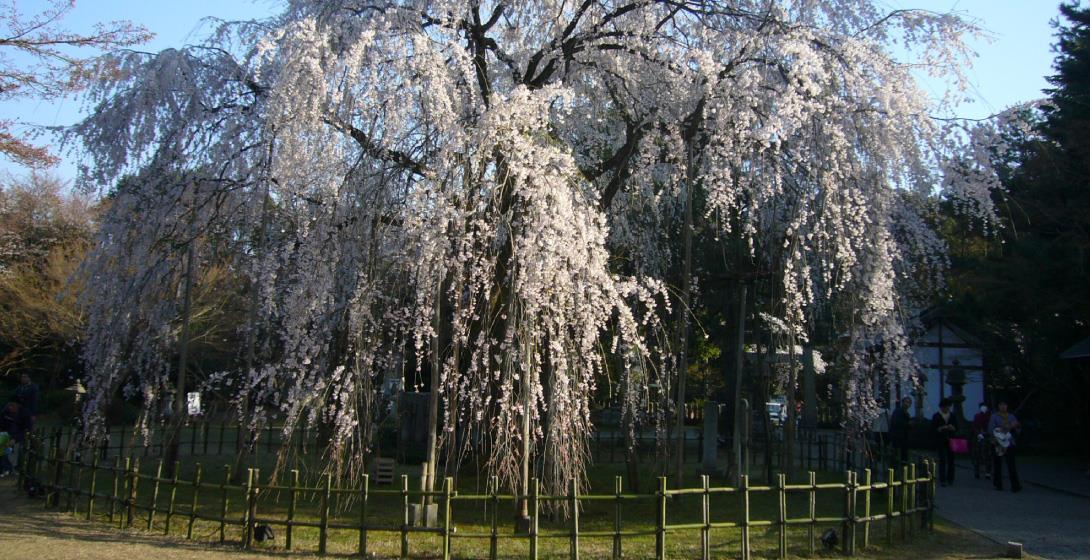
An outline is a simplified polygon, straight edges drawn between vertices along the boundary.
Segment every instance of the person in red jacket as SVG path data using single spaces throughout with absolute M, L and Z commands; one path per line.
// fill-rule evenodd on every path
M 980 402 L 979 411 L 974 415 L 971 426 L 973 437 L 972 443 L 973 447 L 972 460 L 975 478 L 980 479 L 981 469 L 983 465 L 985 478 L 991 479 L 992 462 L 991 457 L 990 434 L 987 428 L 992 414 L 985 402 Z

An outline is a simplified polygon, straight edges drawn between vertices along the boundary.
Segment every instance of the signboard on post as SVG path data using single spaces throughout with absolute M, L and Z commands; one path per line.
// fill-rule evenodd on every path
M 186 399 L 188 416 L 196 416 L 201 414 L 201 396 L 199 392 L 189 392 Z

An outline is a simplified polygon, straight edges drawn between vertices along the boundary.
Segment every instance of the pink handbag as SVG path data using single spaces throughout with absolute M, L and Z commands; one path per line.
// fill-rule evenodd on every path
M 949 447 L 950 451 L 956 454 L 969 454 L 969 449 L 968 440 L 964 438 L 949 438 Z

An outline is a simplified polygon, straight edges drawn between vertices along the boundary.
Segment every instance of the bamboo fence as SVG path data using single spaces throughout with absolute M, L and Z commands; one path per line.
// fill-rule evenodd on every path
M 212 524 L 220 542 L 228 542 L 228 530 L 241 532 L 240 545 L 247 550 L 255 546 L 255 528 L 261 525 L 283 528 L 285 549 L 298 549 L 294 533 L 301 527 L 318 531 L 317 554 L 328 554 L 331 530 L 356 532 L 355 553 L 367 557 L 370 539 L 376 535 L 397 536 L 401 558 L 410 557 L 411 541 L 424 533 L 440 538 L 443 559 L 457 555 L 458 543 L 468 539 L 487 539 L 489 559 L 497 558 L 499 540 L 514 539 L 528 543 L 529 558 L 539 558 L 542 539 L 568 540 L 569 558 L 579 559 L 584 539 L 611 540 L 611 558 L 623 557 L 628 539 L 654 537 L 654 557 L 666 559 L 668 539 L 681 533 L 699 531 L 701 559 L 711 558 L 715 544 L 713 530 L 732 529 L 740 536 L 740 555 L 743 560 L 753 557 L 753 531 L 772 532 L 776 537 L 776 557 L 787 558 L 792 527 L 803 528 L 805 550 L 815 553 L 820 526 L 840 526 L 841 553 L 850 556 L 873 543 L 876 531 L 883 530 L 887 545 L 932 527 L 935 490 L 934 463 L 924 462 L 918 473 L 916 465 L 907 465 L 898 471 L 887 469 L 882 480 L 873 480 L 870 469 L 844 471 L 842 481 L 819 483 L 816 472 L 810 470 L 806 483 L 789 484 L 784 474 L 779 474 L 772 485 L 754 485 L 746 475 L 738 486 L 712 486 L 709 476 L 702 476 L 700 487 L 669 489 L 666 477 L 658 477 L 655 493 L 624 493 L 621 477 L 615 477 L 613 493 L 583 495 L 574 480 L 562 493 L 544 494 L 537 479 L 532 481 L 528 495 L 503 493 L 493 477 L 482 494 L 457 492 L 451 478 L 444 479 L 441 491 L 410 490 L 409 477 L 403 474 L 394 488 L 375 488 L 366 474 L 349 487 L 325 473 L 317 485 L 300 484 L 299 470 L 291 470 L 285 484 L 262 480 L 259 468 L 247 469 L 244 485 L 233 485 L 230 466 L 205 478 L 201 463 L 194 464 L 189 479 L 180 478 L 181 464 L 176 464 L 165 477 L 161 458 L 149 470 L 139 457 L 114 457 L 112 463 L 97 452 L 78 455 L 78 446 L 60 447 L 60 437 L 30 445 L 20 458 L 20 484 L 32 477 L 44 487 L 46 507 L 69 510 L 90 520 L 101 518 L 119 527 L 153 528 L 159 515 L 166 534 L 180 523 L 191 540 L 198 522 Z M 520 532 L 499 531 L 499 519 L 511 511 L 499 506 L 527 499 L 531 518 L 528 529 Z M 612 530 L 587 530 L 581 526 L 581 511 L 594 501 L 612 505 Z M 670 523 L 671 504 L 685 496 L 699 499 L 700 522 Z M 488 512 L 487 531 L 459 531 L 456 515 L 471 510 L 474 503 Z M 410 519 L 411 505 L 426 499 L 437 503 L 439 510 L 436 526 L 419 526 Z M 626 504 L 636 501 L 654 502 L 654 522 L 625 523 Z M 395 500 L 400 504 L 399 523 L 370 512 L 369 505 L 376 499 Z M 567 513 L 566 527 L 541 528 L 541 518 L 548 505 L 561 506 Z M 713 521 L 713 498 L 736 500 L 733 519 Z M 819 493 L 827 498 L 830 493 L 841 498 L 843 507 L 836 515 L 818 515 Z M 755 496 L 776 497 L 775 515 L 760 517 L 750 505 Z M 288 502 L 286 511 L 261 511 L 261 497 L 274 494 Z M 346 500 L 355 501 L 358 512 L 352 520 L 330 515 Z M 317 520 L 299 515 L 299 503 L 305 498 L 318 503 Z M 788 509 L 789 496 L 804 496 L 809 507 Z M 190 494 L 188 504 L 177 498 L 180 489 Z M 229 507 L 232 497 L 245 503 Z

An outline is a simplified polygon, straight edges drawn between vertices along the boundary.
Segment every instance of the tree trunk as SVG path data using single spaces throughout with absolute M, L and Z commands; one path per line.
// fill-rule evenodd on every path
M 173 476 L 173 466 L 178 459 L 181 433 L 186 411 L 186 372 L 188 365 L 188 353 L 190 329 L 191 305 L 191 295 L 193 280 L 193 265 L 195 246 L 191 241 L 187 253 L 183 296 L 182 327 L 179 345 L 179 360 L 176 378 L 174 408 L 170 426 L 170 433 L 166 456 L 163 461 L 169 466 L 169 470 Z
M 734 387 L 734 422 L 732 436 L 733 453 L 736 466 L 736 483 L 740 484 L 742 475 L 746 473 L 746 467 L 743 463 L 742 435 L 743 423 L 747 420 L 744 416 L 742 403 L 743 397 L 743 381 L 745 326 L 747 287 L 745 283 L 740 283 L 739 290 L 739 297 L 737 311 L 737 336 L 734 368 L 735 372 Z
M 688 370 L 688 316 L 691 297 L 692 251 L 692 231 L 693 227 L 692 204 L 693 178 L 692 159 L 692 139 L 688 143 L 686 194 L 684 217 L 684 253 L 682 285 L 682 302 L 678 309 L 677 342 L 680 353 L 678 376 L 676 422 L 675 479 L 679 488 L 684 485 L 685 405 Z

